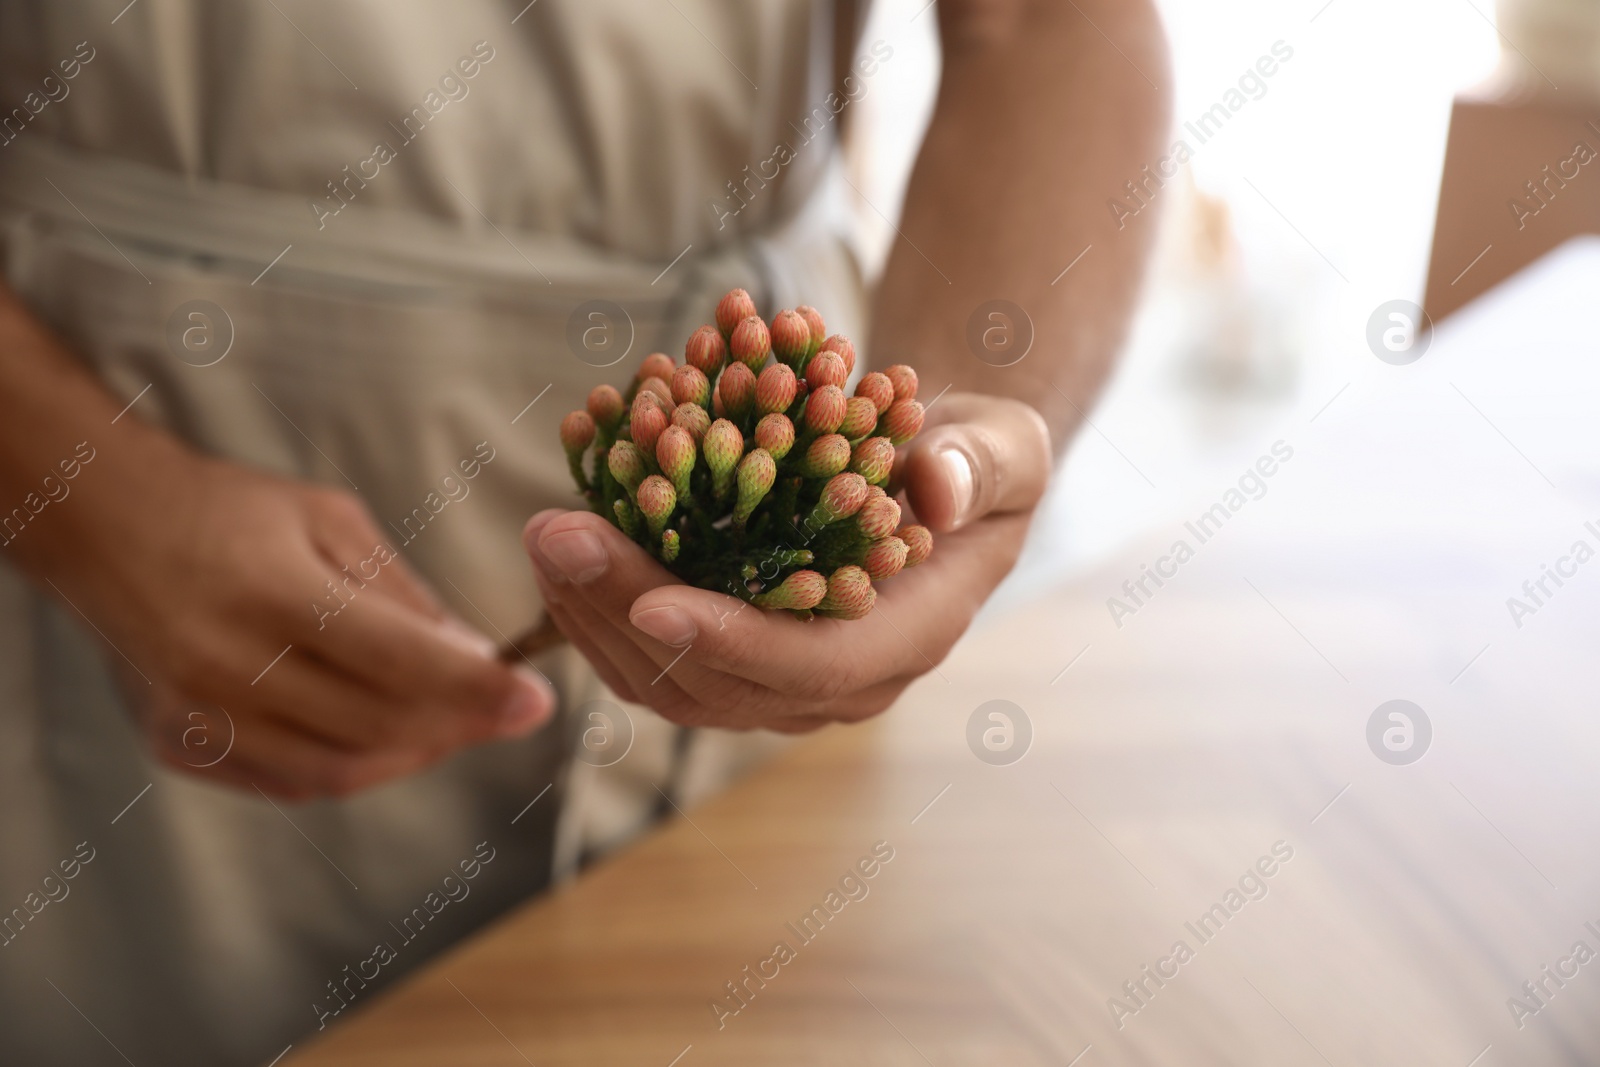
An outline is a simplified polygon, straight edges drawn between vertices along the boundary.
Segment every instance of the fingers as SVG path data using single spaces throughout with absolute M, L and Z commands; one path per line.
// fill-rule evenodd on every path
M 683 586 L 648 591 L 633 603 L 629 619 L 635 630 L 673 634 L 694 632 L 683 661 L 703 670 L 726 673 L 802 701 L 825 702 L 838 699 L 858 687 L 906 672 L 911 653 L 876 610 L 863 619 L 847 622 L 819 617 L 804 622 L 785 612 L 766 612 L 725 595 Z
M 536 516 L 526 531 L 527 546 L 563 627 L 597 664 L 603 661 L 626 679 L 637 698 L 680 721 L 712 711 L 718 724 L 742 725 L 750 719 L 838 712 L 843 701 L 877 685 L 905 682 L 933 668 L 943 658 L 1016 555 L 1027 522 L 1024 516 L 999 517 L 946 538 L 930 561 L 887 582 L 876 609 L 864 619 L 847 622 L 824 618 L 802 621 L 785 612 L 765 612 L 735 598 L 681 584 L 605 521 L 592 514 L 556 513 Z M 702 706 L 683 708 L 665 695 L 668 681 Z
M 288 725 L 264 717 L 239 721 L 233 747 L 228 756 L 211 767 L 197 768 L 164 752 L 163 761 L 175 768 L 247 788 L 255 787 L 272 796 L 297 801 L 326 796 L 341 797 L 414 772 L 434 763 L 443 753 L 417 750 L 358 753 L 331 746 Z
M 160 681 L 139 711 L 156 757 L 170 768 L 250 790 L 253 786 L 272 796 L 293 800 L 348 793 L 426 767 L 441 757 L 447 748 L 355 752 L 267 713 L 256 712 L 235 701 L 233 714 L 220 714 L 221 708 L 192 702 Z M 202 741 L 190 737 L 199 732 Z
M 629 680 L 602 649 L 570 615 L 558 608 L 551 607 L 551 613 L 558 626 L 571 642 L 594 668 L 601 679 L 619 698 L 632 703 L 643 703 Z
M 524 530 L 524 543 L 536 565 L 557 585 L 568 584 L 584 588 L 586 597 L 597 603 L 631 590 L 628 602 L 645 589 L 681 583 L 679 579 L 657 563 L 608 521 L 590 512 L 545 512 L 535 516 Z
M 355 497 L 337 491 L 313 490 L 311 507 L 319 520 L 312 525 L 312 537 L 318 552 L 338 573 L 329 577 L 336 588 L 334 607 L 339 598 L 369 588 L 380 595 L 396 600 L 428 618 L 442 619 L 448 614 L 428 586 L 379 530 L 363 503 Z
M 658 637 L 632 626 L 628 612 L 643 591 L 661 588 L 687 588 L 609 524 L 593 514 L 555 512 L 536 515 L 525 530 L 525 542 L 547 601 L 561 626 L 596 664 L 622 677 L 636 698 L 678 722 L 694 724 L 711 721 L 712 709 L 722 709 L 715 724 L 734 727 L 758 724 L 763 717 L 772 717 L 782 698 L 756 684 L 697 666 L 670 633 Z
M 682 584 L 608 522 L 594 514 L 579 512 L 546 512 L 534 517 L 525 529 L 524 542 L 546 597 L 563 608 L 565 615 L 587 625 L 589 638 L 604 646 L 609 645 L 606 634 L 596 631 L 586 613 L 625 625 L 631 604 L 642 592 L 657 588 Z M 627 638 L 632 647 L 623 658 L 644 660 L 659 670 L 677 657 L 681 649 L 641 632 Z
M 925 430 L 907 452 L 900 476 L 916 518 L 936 531 L 953 531 L 987 515 L 1031 510 L 1041 500 L 1053 464 L 1048 430 L 1041 416 L 1029 404 L 1005 398 L 963 393 L 947 395 L 937 409 L 938 423 Z
M 620 697 L 629 702 L 642 703 L 631 681 L 575 616 L 561 604 L 561 587 L 569 584 L 537 549 L 538 539 L 545 525 L 554 518 L 569 513 L 563 509 L 549 509 L 532 517 L 526 525 L 523 534 L 523 542 L 533 564 L 534 575 L 547 611 L 558 627 L 595 669 L 607 686 Z
M 321 628 L 308 631 L 306 647 L 364 688 L 386 698 L 390 734 L 401 742 L 433 741 L 474 742 L 490 738 L 521 736 L 546 723 L 553 712 L 556 698 L 546 681 L 527 668 L 507 666 L 496 661 L 493 643 L 446 619 L 431 619 L 394 600 L 373 596 L 358 596 L 335 618 L 325 619 Z
M 642 594 L 631 607 L 630 618 L 636 628 L 675 633 L 695 631 L 684 662 L 735 675 L 809 701 L 836 702 L 876 684 L 898 680 L 901 684 L 937 667 L 1013 563 L 1026 532 L 1026 516 L 999 516 L 941 538 L 928 561 L 882 584 L 875 608 L 861 620 L 845 621 L 822 618 L 800 621 L 786 612 L 765 612 L 728 596 L 680 585 L 657 588 Z
M 764 728 L 799 732 L 815 728 L 830 721 L 821 707 L 802 707 L 799 702 L 739 678 L 688 664 L 682 651 L 675 661 L 660 667 L 642 653 L 627 632 L 580 603 L 556 609 L 564 627 L 571 627 L 583 636 L 576 640 L 604 679 L 614 672 L 623 678 L 629 700 L 649 706 L 670 721 L 683 726 L 708 726 L 736 730 Z

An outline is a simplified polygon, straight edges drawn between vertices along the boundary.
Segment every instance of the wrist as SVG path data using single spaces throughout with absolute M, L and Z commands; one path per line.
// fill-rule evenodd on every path
M 56 461 L 42 466 L 35 460 L 31 475 L 16 471 L 13 507 L 0 516 L 0 529 L 6 549 L 23 569 L 64 589 L 123 584 L 108 572 L 124 561 L 147 568 L 164 546 L 172 544 L 174 527 L 187 521 L 179 487 L 195 484 L 205 461 L 166 431 L 126 417 L 106 429 L 78 424 L 58 439 Z

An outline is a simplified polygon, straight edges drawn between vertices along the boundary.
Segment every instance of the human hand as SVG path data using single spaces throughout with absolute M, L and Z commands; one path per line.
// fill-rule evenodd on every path
M 556 622 L 616 693 L 683 725 L 803 732 L 832 722 L 862 720 L 888 708 L 908 684 L 941 661 L 1015 562 L 1052 467 L 1049 434 L 1041 417 L 1026 403 L 987 395 L 951 393 L 937 405 L 915 443 L 904 450 L 897 476 L 917 520 L 940 534 L 930 559 L 879 586 L 875 610 L 862 620 L 797 619 L 786 612 L 765 612 L 731 596 L 684 585 L 603 518 L 590 512 L 546 511 L 532 517 L 523 534 L 543 595 Z
M 467 745 L 526 734 L 549 720 L 555 703 L 550 687 L 531 672 L 496 663 L 493 643 L 448 615 L 377 528 L 361 502 L 345 492 L 303 485 L 172 448 L 123 469 L 139 491 L 111 490 L 97 498 L 80 489 L 78 550 L 68 565 L 44 567 L 44 576 L 97 626 L 139 673 L 124 672 L 139 724 L 160 760 L 176 768 L 293 800 L 344 795 L 418 770 Z M 225 710 L 234 735 L 225 759 L 197 767 L 228 742 L 216 709 Z M 204 724 L 205 749 L 191 745 L 198 723 Z

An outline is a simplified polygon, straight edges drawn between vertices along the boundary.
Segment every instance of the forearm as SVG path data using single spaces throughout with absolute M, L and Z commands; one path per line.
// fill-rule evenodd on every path
M 1168 70 L 1164 36 L 1149 0 L 990 0 L 940 0 L 944 67 L 935 112 L 911 178 L 897 240 L 875 302 L 870 350 L 876 363 L 906 361 L 918 366 L 928 399 L 946 387 L 1025 399 L 1045 416 L 1058 448 L 1065 443 L 1105 376 L 1125 333 L 1154 231 L 1154 212 L 1142 212 L 1120 229 L 1105 206 L 1144 165 L 1159 157 L 1168 120 Z M 1014 303 L 1030 318 L 1035 337 L 1026 356 L 1008 367 L 979 360 L 968 344 L 969 321 L 980 306 L 997 298 Z M 1069 273 L 1061 271 L 1089 247 Z
M 7 414 L 0 422 L 0 552 L 27 572 L 46 577 L 57 576 L 85 552 L 102 551 L 107 537 L 133 538 L 135 531 L 108 516 L 147 513 L 161 502 L 151 498 L 147 475 L 165 460 L 178 458 L 185 451 L 171 436 L 140 421 L 121 401 L 64 349 L 61 343 L 4 285 L 0 283 L 0 406 Z

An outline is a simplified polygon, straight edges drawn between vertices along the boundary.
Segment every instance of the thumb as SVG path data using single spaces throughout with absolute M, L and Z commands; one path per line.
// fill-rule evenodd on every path
M 1047 485 L 1053 463 L 1049 433 L 1044 420 L 1032 406 L 1017 400 L 976 394 L 950 394 L 940 406 L 940 422 L 920 435 L 904 462 L 900 476 L 916 518 L 937 532 L 953 531 L 989 514 L 1029 511 L 1039 502 Z

